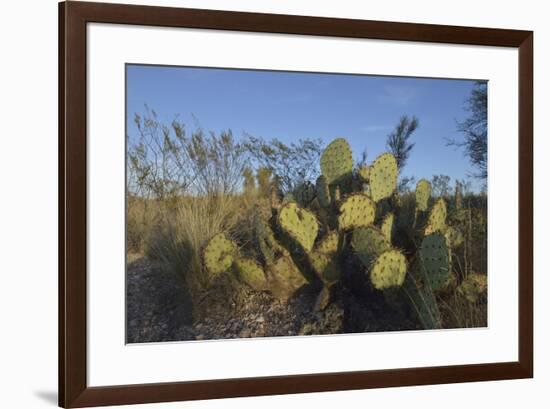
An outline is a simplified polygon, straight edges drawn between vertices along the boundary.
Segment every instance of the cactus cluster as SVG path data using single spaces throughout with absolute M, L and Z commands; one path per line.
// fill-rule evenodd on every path
M 235 243 L 222 234 L 215 235 L 204 248 L 204 265 L 209 274 L 216 275 L 225 271 L 231 272 L 240 280 L 255 289 L 269 291 L 276 297 L 286 300 L 301 286 L 313 280 L 322 281 L 321 304 L 326 306 L 330 287 L 342 280 L 345 271 L 360 272 L 375 292 L 403 288 L 416 305 L 419 318 L 425 326 L 434 326 L 438 319 L 433 292 L 442 290 L 448 285 L 451 268 L 452 249 L 462 243 L 460 233 L 447 225 L 447 208 L 444 198 L 432 199 L 430 183 L 424 179 L 419 181 L 416 188 L 412 211 L 401 204 L 397 190 L 398 167 L 395 157 L 389 153 L 383 153 L 370 164 L 354 169 L 351 147 L 345 139 L 339 137 L 327 146 L 320 158 L 321 174 L 314 184 L 305 182 L 283 197 L 280 205 L 280 193 L 272 195 L 272 216 L 268 221 L 256 216 L 254 238 L 255 258 L 243 256 Z M 410 237 L 408 241 L 399 240 L 403 237 Z

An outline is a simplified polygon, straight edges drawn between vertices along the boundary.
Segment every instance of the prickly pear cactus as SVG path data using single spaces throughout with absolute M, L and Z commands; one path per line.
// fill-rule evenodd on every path
M 208 272 L 212 275 L 217 275 L 229 270 L 234 260 L 235 255 L 237 252 L 237 247 L 234 242 L 228 239 L 227 238 L 224 233 L 219 233 L 211 238 L 204 249 L 203 256 L 204 264 Z
M 334 254 L 338 251 L 339 237 L 338 233 L 335 231 L 331 231 L 324 236 L 319 242 L 315 249 L 315 251 L 323 254 L 330 255 Z
M 312 202 L 316 195 L 316 190 L 314 186 L 309 182 L 303 182 L 296 187 L 293 192 L 293 195 L 296 200 L 301 206 L 306 207 Z
M 238 276 L 239 280 L 247 284 L 251 287 L 256 290 L 262 290 L 266 288 L 266 279 L 265 274 L 262 268 L 255 260 L 249 258 L 241 257 L 234 260 L 233 266 Z
M 330 206 L 330 196 L 329 187 L 325 176 L 322 175 L 317 178 L 316 184 L 316 193 L 318 201 L 321 207 L 325 207 L 326 208 Z
M 450 275 L 448 251 L 444 235 L 440 233 L 434 233 L 426 236 L 423 240 L 419 250 L 421 263 L 419 267 L 422 275 L 434 291 L 442 289 L 447 284 Z
M 326 283 L 331 283 L 336 281 L 340 279 L 341 273 L 339 260 L 333 255 L 329 255 L 318 252 L 314 252 L 309 255 L 309 259 L 313 268 L 320 278 Z
M 306 280 L 290 256 L 283 256 L 277 258 L 275 261 L 266 265 L 266 269 L 267 273 L 269 290 L 276 297 L 284 301 L 288 299 L 297 289 L 306 284 Z
M 394 214 L 392 213 L 388 213 L 384 218 L 381 224 L 380 228 L 383 234 L 390 243 L 392 242 L 393 233 L 394 229 Z
M 370 278 L 371 282 L 376 289 L 382 290 L 402 285 L 405 279 L 407 270 L 407 265 L 405 256 L 400 251 L 395 249 L 391 249 L 380 254 L 374 263 L 370 271 Z
M 278 255 L 289 256 L 288 250 L 278 243 L 270 226 L 265 222 L 257 217 L 255 223 L 255 238 L 257 243 L 257 247 L 265 262 L 272 262 Z
M 429 214 L 427 225 L 425 231 L 425 235 L 429 235 L 436 232 L 444 232 L 446 228 L 447 209 L 445 201 L 443 198 L 439 198 L 434 204 Z
M 376 205 L 367 195 L 360 193 L 356 193 L 348 196 L 342 203 L 339 208 L 340 214 L 338 218 L 338 223 L 340 230 L 347 230 L 363 226 L 371 225 L 374 222 L 376 210 Z
M 370 167 L 369 178 L 369 185 L 371 198 L 376 202 L 386 198 L 390 197 L 395 190 L 397 185 L 397 181 L 398 171 L 397 162 L 392 154 L 388 153 L 384 153 L 377 158 Z
M 290 236 L 307 252 L 311 251 L 317 236 L 319 228 L 318 222 L 315 216 L 311 211 L 298 207 L 296 203 L 290 202 L 283 206 L 280 210 L 278 218 L 279 226 Z
M 373 226 L 369 226 L 367 227 L 361 227 L 354 230 L 353 232 L 351 244 L 354 251 L 365 267 L 370 268 L 376 257 L 385 251 L 390 249 L 390 244 L 389 242 L 381 231 Z
M 345 182 L 351 175 L 353 164 L 353 160 L 351 148 L 346 140 L 342 138 L 339 138 L 334 140 L 326 147 L 321 156 L 320 161 L 321 172 L 326 178 L 328 184 L 330 185 Z
M 425 179 L 418 180 L 416 187 L 415 195 L 416 199 L 416 209 L 423 212 L 428 210 L 429 200 L 431 196 L 431 190 L 432 190 L 430 182 Z
M 366 165 L 362 166 L 358 169 L 358 174 L 362 182 L 367 182 L 369 181 L 370 167 Z

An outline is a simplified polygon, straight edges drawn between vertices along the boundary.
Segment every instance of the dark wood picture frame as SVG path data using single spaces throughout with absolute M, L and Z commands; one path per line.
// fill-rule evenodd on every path
M 282 394 L 478 381 L 529 378 L 533 376 L 533 32 L 526 31 L 310 17 L 97 3 L 64 2 L 59 4 L 59 405 L 63 407 L 81 407 Z M 86 26 L 89 22 L 210 29 L 391 40 L 511 47 L 519 49 L 519 170 L 519 266 L 519 361 L 513 362 L 300 375 L 100 387 L 87 387 L 86 243 L 87 239 L 86 216 L 87 212 L 86 115 Z

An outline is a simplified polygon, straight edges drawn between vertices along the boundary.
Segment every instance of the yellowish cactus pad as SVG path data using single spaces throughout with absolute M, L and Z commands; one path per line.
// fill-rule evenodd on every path
M 416 197 L 416 209 L 419 211 L 428 211 L 429 200 L 431 196 L 431 190 L 432 190 L 430 182 L 425 179 L 418 180 L 416 187 L 415 195 Z
M 377 258 L 372 267 L 370 273 L 370 278 L 372 283 L 375 288 L 381 290 L 402 285 L 405 279 L 407 270 L 407 264 L 405 256 L 400 251 L 395 249 L 391 249 L 383 253 Z
M 265 274 L 261 266 L 254 260 L 249 258 L 241 257 L 234 260 L 234 267 L 237 273 L 240 280 L 256 290 L 261 290 L 265 288 L 266 284 L 266 279 Z
M 366 194 L 360 193 L 356 193 L 347 197 L 340 206 L 340 214 L 338 220 L 340 230 L 346 230 L 364 226 L 369 226 L 374 222 L 376 209 L 376 205 Z
M 311 251 L 317 236 L 319 228 L 318 222 L 315 216 L 311 211 L 298 207 L 295 202 L 291 202 L 284 205 L 280 210 L 278 219 L 280 227 L 295 240 L 306 251 Z
M 444 232 L 446 227 L 447 210 L 445 201 L 443 198 L 439 198 L 435 203 L 430 211 L 426 228 L 425 235 L 432 234 L 438 232 Z
M 203 255 L 204 263 L 207 270 L 211 275 L 218 275 L 230 269 L 237 251 L 237 247 L 235 243 L 227 238 L 224 233 L 219 233 L 211 238 L 204 250 Z
M 384 153 L 377 158 L 370 167 L 369 178 L 370 196 L 376 202 L 391 196 L 396 189 L 398 172 L 397 162 L 394 156 L 389 153 Z

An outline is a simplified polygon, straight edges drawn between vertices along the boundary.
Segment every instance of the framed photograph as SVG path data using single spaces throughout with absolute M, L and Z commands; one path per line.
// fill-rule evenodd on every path
M 533 32 L 527 31 L 127 5 L 71 2 L 59 3 L 59 404 L 64 408 L 525 378 L 533 377 Z

